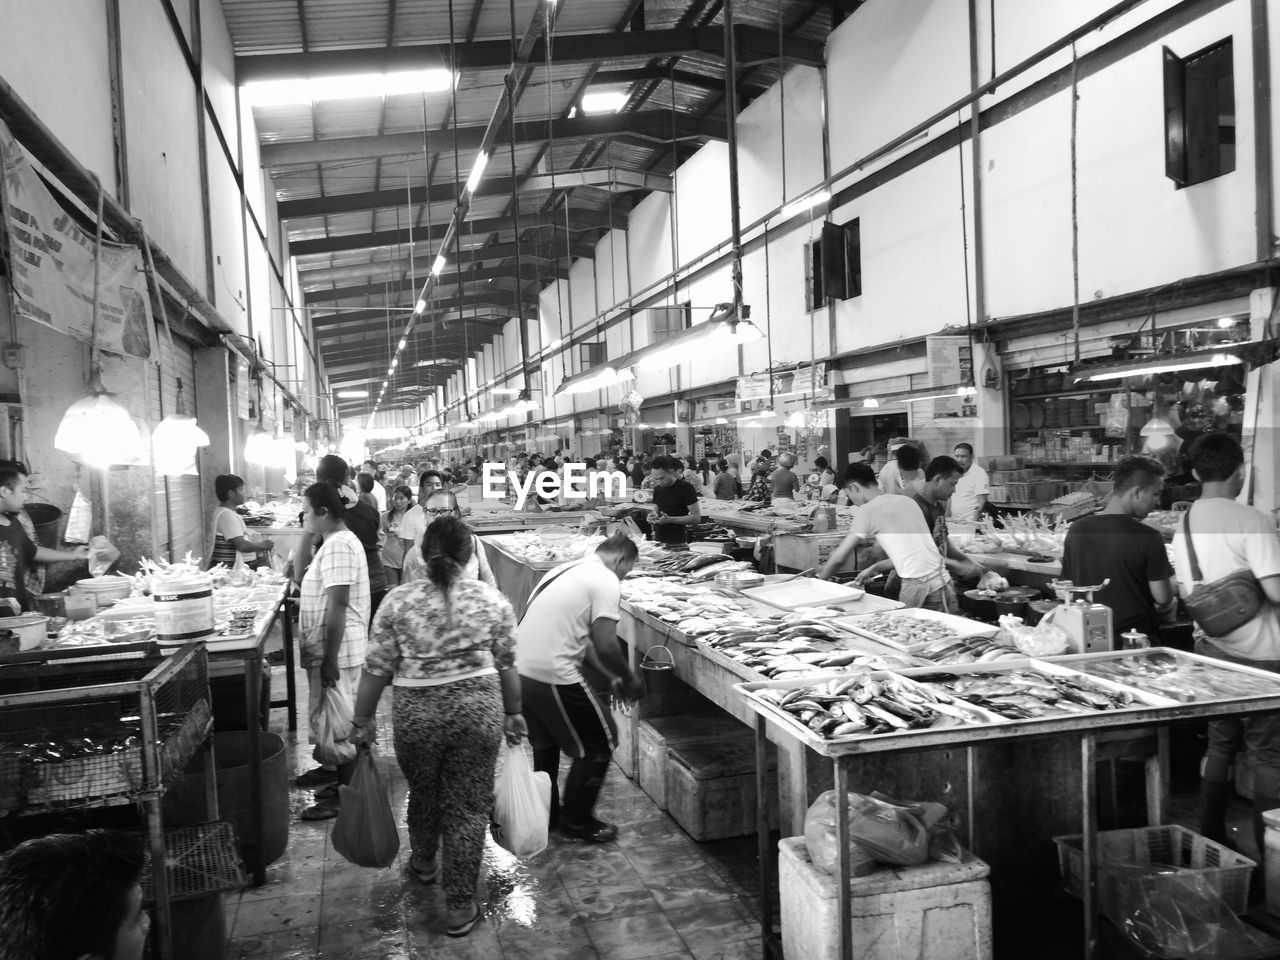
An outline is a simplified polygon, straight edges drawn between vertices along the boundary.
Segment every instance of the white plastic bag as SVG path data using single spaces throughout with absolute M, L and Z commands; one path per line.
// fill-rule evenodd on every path
M 75 544 L 88 544 L 91 538 L 92 518 L 92 508 L 90 502 L 77 490 L 68 515 L 68 520 L 63 538 L 66 543 Z
M 353 719 L 353 706 L 348 697 L 337 687 L 325 687 L 322 691 L 320 701 L 310 718 L 316 739 L 313 757 L 319 764 L 340 765 L 356 759 L 357 747 L 348 741 L 351 732 Z
M 495 780 L 495 798 L 493 836 L 499 844 L 517 857 L 526 858 L 542 852 L 548 844 L 551 782 L 547 772 L 534 772 L 528 755 L 522 745 L 508 745 L 503 765 Z

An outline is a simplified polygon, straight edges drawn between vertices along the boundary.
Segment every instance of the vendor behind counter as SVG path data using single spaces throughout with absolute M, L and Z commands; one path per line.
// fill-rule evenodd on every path
M 651 522 L 655 541 L 667 545 L 685 545 L 689 538 L 689 528 L 701 522 L 701 511 L 698 492 L 684 477 L 683 465 L 674 457 L 661 456 L 654 458 L 649 473 L 654 481 L 653 498 L 656 509 Z
M 91 553 L 89 545 L 77 546 L 65 551 L 54 550 L 36 544 L 19 518 L 27 502 L 29 477 L 26 465 L 16 461 L 0 461 L 0 601 L 7 599 L 16 602 L 23 612 L 34 609 L 34 601 L 30 591 L 28 576 L 35 564 L 63 561 L 89 561 Z

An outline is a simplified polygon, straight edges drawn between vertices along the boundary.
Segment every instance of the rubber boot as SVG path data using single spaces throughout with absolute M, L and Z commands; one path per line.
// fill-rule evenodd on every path
M 615 838 L 618 830 L 614 825 L 601 822 L 594 817 L 594 808 L 610 764 L 610 758 L 580 758 L 573 761 L 565 784 L 564 815 L 560 824 L 562 832 L 593 842 L 606 842 Z
M 1226 823 L 1226 813 L 1232 791 L 1230 783 L 1206 780 L 1202 779 L 1200 785 L 1199 818 L 1199 833 L 1208 839 L 1225 845 L 1227 840 Z
M 549 827 L 554 830 L 559 824 L 560 798 L 558 784 L 558 774 L 560 759 L 560 750 L 557 746 L 546 749 L 533 751 L 534 767 L 535 772 L 546 772 L 550 779 L 550 804 Z

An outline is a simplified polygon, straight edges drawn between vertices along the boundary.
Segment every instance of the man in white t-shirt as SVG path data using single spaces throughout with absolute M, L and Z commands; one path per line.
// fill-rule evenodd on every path
M 378 472 L 378 464 L 371 460 L 367 460 L 362 464 L 360 472 L 369 475 L 374 481 L 371 492 L 374 498 L 376 508 L 380 515 L 386 512 L 388 507 L 386 488 L 377 480 Z
M 567 835 L 593 842 L 606 842 L 616 837 L 617 827 L 594 818 L 594 807 L 610 763 L 617 736 L 609 707 L 583 678 L 582 664 L 592 653 L 617 696 L 633 701 L 642 690 L 623 657 L 616 630 L 620 614 L 620 581 L 631 571 L 639 554 L 635 542 L 618 533 L 601 544 L 594 554 L 550 570 L 531 595 L 517 630 L 516 665 L 522 681 L 523 710 L 534 755 L 534 770 L 547 772 L 551 780 L 551 823 Z M 561 751 L 573 759 L 566 781 L 561 816 L 557 782 Z
M 420 547 L 426 528 L 433 518 L 426 515 L 425 504 L 433 493 L 444 488 L 444 476 L 436 470 L 427 470 L 420 475 L 418 503 L 406 511 L 400 525 L 400 538 L 406 542 L 405 548 Z
M 950 576 L 920 508 L 912 498 L 895 494 L 885 494 L 879 488 L 874 471 L 865 462 L 848 465 L 842 484 L 851 503 L 859 507 L 852 521 L 849 535 L 833 553 L 819 575 L 823 579 L 829 579 L 854 552 L 859 543 L 874 538 L 892 563 L 902 581 L 899 599 L 906 606 L 945 611 L 956 609 L 955 599 Z
M 979 519 L 987 504 L 989 493 L 989 477 L 986 471 L 974 461 L 973 445 L 963 442 L 956 444 L 953 453 L 954 458 L 965 471 L 963 475 L 957 483 L 949 502 L 951 519 L 959 521 L 971 521 Z
M 1180 593 L 1188 596 L 1195 584 L 1191 550 L 1200 572 L 1199 582 L 1210 583 L 1247 568 L 1257 578 L 1263 595 L 1263 604 L 1255 618 L 1227 635 L 1209 638 L 1197 628 L 1196 653 L 1280 673 L 1280 550 L 1273 521 L 1267 514 L 1235 501 L 1244 487 L 1244 456 L 1239 443 L 1228 434 L 1218 433 L 1201 436 L 1190 449 L 1192 471 L 1202 484 L 1201 497 L 1190 507 L 1186 519 L 1191 538 L 1190 550 L 1184 526 L 1180 523 L 1174 535 L 1174 566 Z M 1199 833 L 1218 842 L 1226 842 L 1226 810 L 1232 793 L 1231 772 L 1237 754 L 1242 746 L 1251 764 L 1254 777 L 1253 796 L 1255 838 L 1262 851 L 1262 812 L 1280 807 L 1280 712 L 1214 719 L 1209 722 L 1208 741 L 1202 769 Z

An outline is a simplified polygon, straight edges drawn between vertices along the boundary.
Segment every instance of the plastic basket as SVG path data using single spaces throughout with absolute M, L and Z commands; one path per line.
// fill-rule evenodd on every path
M 1229 909 L 1238 914 L 1246 912 L 1251 872 L 1257 863 L 1180 825 L 1169 825 L 1135 829 L 1105 831 L 1098 834 L 1097 902 L 1101 913 L 1116 923 L 1122 922 L 1127 912 L 1126 904 L 1133 899 L 1135 868 L 1165 867 L 1198 872 L 1217 891 Z M 1083 896 L 1083 835 L 1054 837 L 1058 849 L 1060 870 L 1071 895 Z M 1150 872 L 1143 872 L 1144 879 L 1151 879 Z
M 218 820 L 165 832 L 166 862 L 170 900 L 189 899 L 213 893 L 240 890 L 247 883 L 243 861 L 239 852 L 237 833 L 233 821 Z M 153 902 L 152 872 L 147 866 L 142 873 L 143 894 L 145 902 Z

